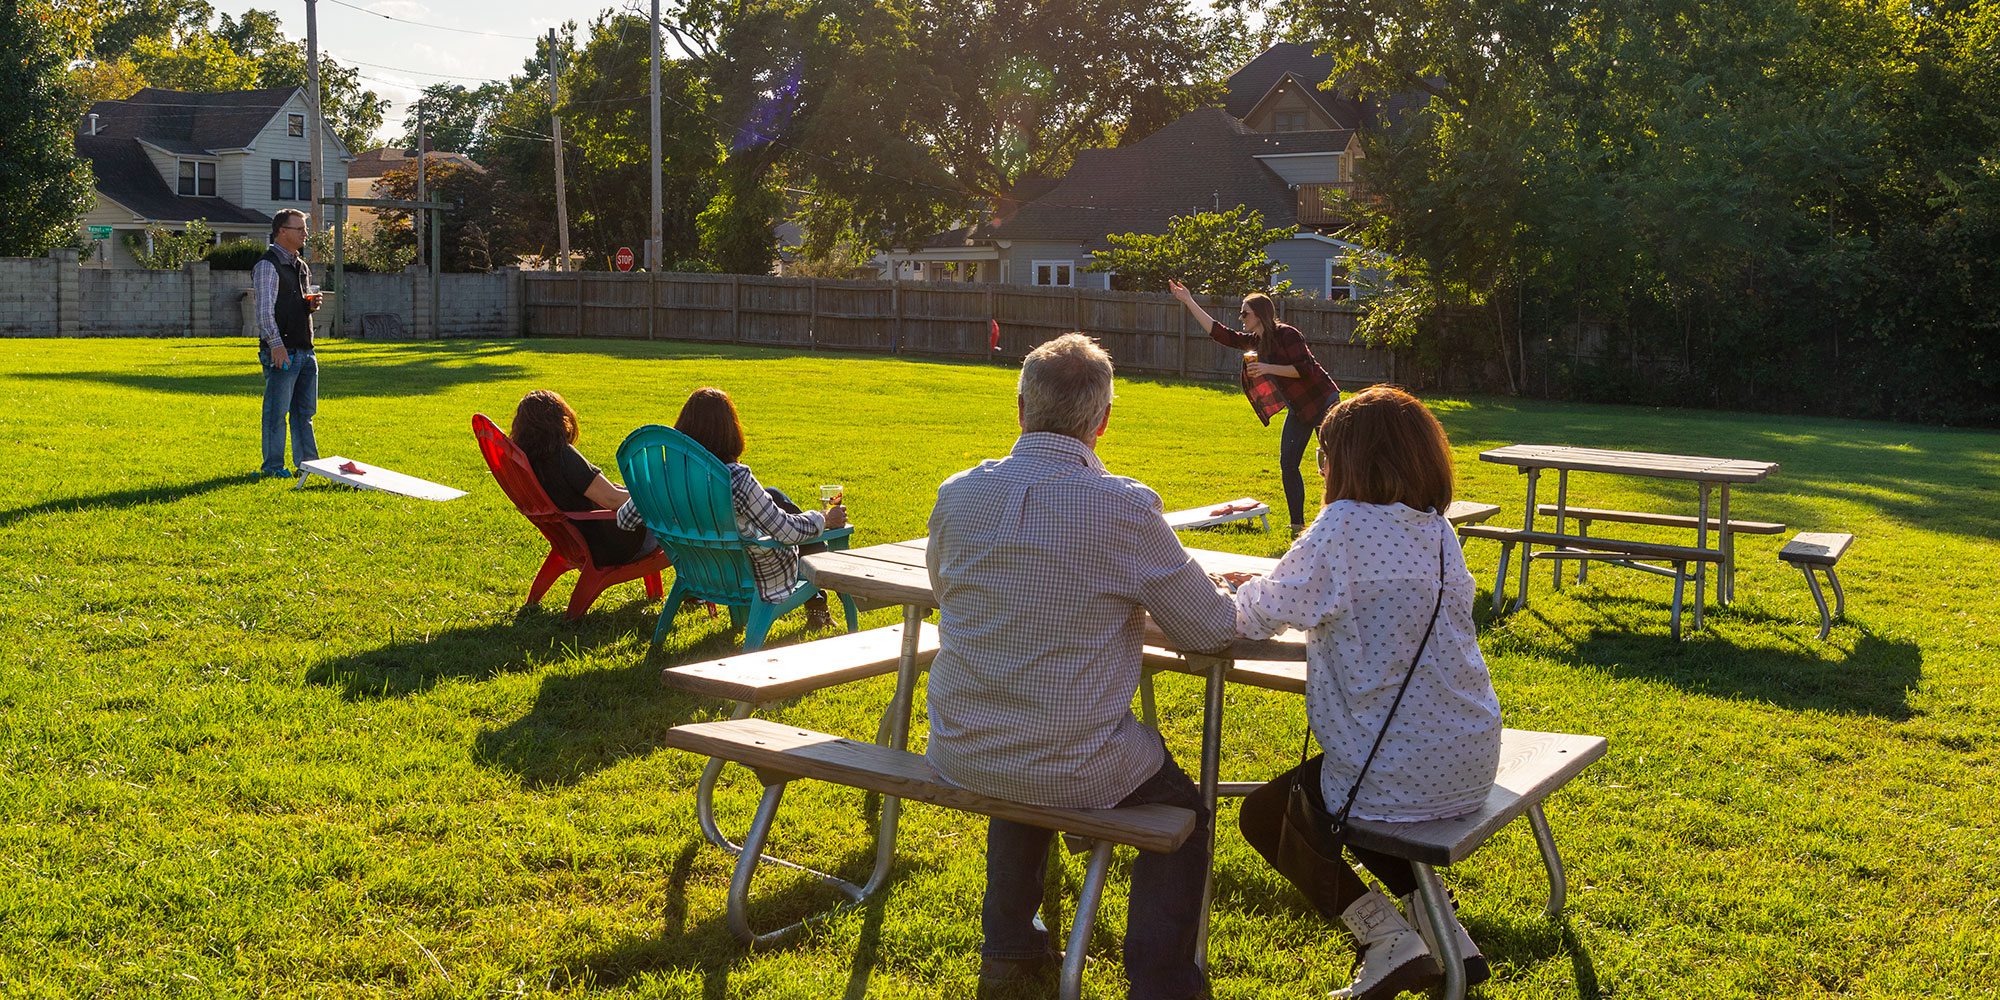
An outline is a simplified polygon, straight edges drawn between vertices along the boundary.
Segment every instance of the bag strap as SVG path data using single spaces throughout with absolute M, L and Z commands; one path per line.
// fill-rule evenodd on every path
M 1332 815 L 1332 823 L 1336 829 L 1345 823 L 1367 774 L 1384 741 L 1395 714 L 1408 690 L 1440 613 L 1445 586 L 1445 545 L 1446 537 L 1441 529 L 1440 538 L 1438 591 L 1432 614 L 1420 643 L 1380 730 L 1340 810 Z M 1311 729 L 1308 721 L 1307 740 L 1311 735 Z M 1303 746 L 1301 766 L 1305 759 Z

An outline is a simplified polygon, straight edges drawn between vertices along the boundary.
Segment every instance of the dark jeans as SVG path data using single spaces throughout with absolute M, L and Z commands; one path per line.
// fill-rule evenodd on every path
M 1323 755 L 1318 755 L 1254 791 L 1243 800 L 1238 821 L 1243 837 L 1276 869 L 1278 846 L 1288 792 L 1296 774 L 1303 781 L 1314 804 L 1323 811 L 1327 809 L 1320 789 Z M 1326 918 L 1334 921 L 1350 905 L 1367 892 L 1367 887 L 1351 868 L 1334 864 L 1315 885 L 1306 885 L 1286 876 Z M 1408 861 L 1348 844 L 1344 850 L 1383 883 L 1393 895 L 1402 896 L 1416 891 L 1417 883 Z
M 288 352 L 288 367 L 280 368 L 275 365 L 269 346 L 259 341 L 259 358 L 265 382 L 261 430 L 261 473 L 270 476 L 285 476 L 285 442 L 288 422 L 292 444 L 294 465 L 319 458 L 312 422 L 316 413 L 318 373 L 315 354 L 310 350 Z
M 1305 524 L 1304 511 L 1304 480 L 1299 467 L 1306 449 L 1312 442 L 1317 429 L 1330 405 L 1308 412 L 1295 407 L 1288 408 L 1281 434 L 1281 476 L 1291 524 L 1296 527 Z
M 1132 1000 L 1186 1000 L 1201 995 L 1207 979 L 1195 962 L 1195 939 L 1210 858 L 1209 844 L 1212 821 L 1197 788 L 1168 754 L 1161 768 L 1117 805 L 1166 804 L 1195 810 L 1198 826 L 1181 848 L 1170 854 L 1141 852 L 1133 864 L 1123 956 Z M 983 957 L 1020 960 L 1043 955 L 1048 948 L 1047 933 L 1033 924 L 1043 894 L 1053 831 L 997 819 L 989 820 L 986 887 L 982 911 Z

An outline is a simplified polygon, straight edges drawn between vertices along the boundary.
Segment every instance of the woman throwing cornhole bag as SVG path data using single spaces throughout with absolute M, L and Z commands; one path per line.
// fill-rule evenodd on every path
M 1286 414 L 1281 433 L 1280 470 L 1293 537 L 1304 529 L 1304 484 L 1300 466 L 1305 450 L 1325 413 L 1339 400 L 1339 388 L 1313 356 L 1300 330 L 1277 320 L 1275 306 L 1270 296 L 1256 292 L 1244 298 L 1238 315 L 1244 329 L 1236 330 L 1215 320 L 1196 301 L 1185 285 L 1178 281 L 1169 281 L 1170 290 L 1218 344 L 1245 352 L 1244 383 L 1246 392 L 1259 417 L 1267 425 L 1281 406 Z

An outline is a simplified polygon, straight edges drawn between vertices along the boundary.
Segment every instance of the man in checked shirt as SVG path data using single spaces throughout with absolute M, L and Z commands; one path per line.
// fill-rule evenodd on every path
M 300 254 L 307 240 L 306 215 L 295 209 L 283 209 L 274 214 L 270 246 L 252 269 L 253 290 L 259 334 L 259 359 L 265 379 L 261 440 L 263 476 L 288 476 L 284 461 L 286 429 L 289 418 L 294 463 L 301 463 L 319 458 L 312 423 L 316 410 L 318 371 L 313 346 L 313 314 L 319 307 L 319 296 L 306 294 L 312 283 L 310 270 Z
M 1075 332 L 1038 347 L 1023 363 L 1017 399 L 1021 435 L 1009 455 L 955 475 L 942 485 L 929 524 L 928 566 L 940 607 L 940 648 L 928 677 L 929 761 L 950 781 L 984 794 L 1036 805 L 1089 808 L 1161 803 L 1195 810 L 1197 831 L 1172 855 L 1142 853 L 1134 864 L 1124 952 L 1131 998 L 1182 1000 L 1203 995 L 1208 984 L 1195 959 L 1195 939 L 1209 857 L 1210 816 L 1195 786 L 1169 755 L 1158 732 L 1141 724 L 1129 710 L 1141 674 L 1142 626 L 1147 612 L 1181 649 L 1221 648 L 1235 635 L 1235 609 L 1185 551 L 1163 518 L 1160 497 L 1137 481 L 1107 473 L 1094 451 L 1111 415 L 1113 365 L 1110 356 L 1090 338 Z M 1033 918 L 1042 896 L 1051 831 L 993 818 L 989 823 L 981 973 L 981 987 L 1050 974 L 1060 961 Z

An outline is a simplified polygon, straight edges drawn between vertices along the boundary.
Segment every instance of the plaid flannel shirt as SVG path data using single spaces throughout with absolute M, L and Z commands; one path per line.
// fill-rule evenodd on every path
M 1267 409 L 1270 403 L 1281 396 L 1284 407 L 1298 408 L 1308 414 L 1321 412 L 1338 397 L 1339 388 L 1312 354 L 1302 333 L 1288 324 L 1278 323 L 1269 344 L 1257 360 L 1266 364 L 1295 367 L 1300 375 L 1296 378 L 1276 376 L 1243 377 L 1244 389 L 1260 418 L 1267 424 L 1279 409 Z M 1215 322 L 1210 331 L 1211 339 L 1224 346 L 1243 351 L 1258 349 L 1260 338 Z
M 1218 592 L 1166 524 L 1158 495 L 1137 481 L 1107 473 L 1092 450 L 1077 439 L 1053 433 L 1026 433 L 1006 459 L 990 460 L 943 483 L 929 523 L 928 567 L 940 610 L 940 647 L 928 676 L 929 760 L 944 777 L 973 791 L 1025 803 L 1083 809 L 1114 806 L 1160 769 L 1164 759 L 1160 737 L 1130 711 L 1142 668 L 1143 624 L 1148 612 L 1180 649 L 1220 649 L 1236 633 L 1233 602 Z
M 779 508 L 746 464 L 730 463 L 731 489 L 738 532 L 746 538 L 766 537 L 785 543 L 788 547 L 774 548 L 748 545 L 748 556 L 759 593 L 766 601 L 775 603 L 790 595 L 798 582 L 798 554 L 796 546 L 814 541 L 824 530 L 824 514 L 816 510 L 792 514 Z M 644 526 L 643 516 L 629 499 L 617 511 L 617 522 L 622 529 L 635 530 Z

